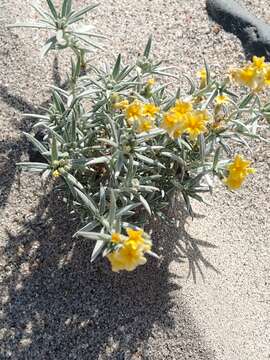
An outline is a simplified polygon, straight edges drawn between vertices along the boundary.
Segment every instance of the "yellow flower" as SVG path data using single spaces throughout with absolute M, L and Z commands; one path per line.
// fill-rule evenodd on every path
M 260 88 L 257 81 L 256 80 L 255 82 L 257 73 L 256 69 L 251 66 L 246 66 L 245 68 L 241 69 L 235 69 L 231 70 L 230 74 L 232 79 L 239 84 L 242 85 L 246 86 L 255 91 L 256 91 Z
M 136 230 L 130 229 L 132 228 L 127 228 L 126 231 L 128 235 L 127 243 L 131 244 L 134 248 L 139 248 L 143 250 L 143 251 L 147 251 L 151 250 L 152 243 L 151 242 L 150 238 L 147 234 L 146 235 L 142 229 Z
M 147 85 L 151 87 L 152 86 L 156 83 L 156 80 L 153 78 L 147 80 Z
M 181 136 L 183 133 L 185 129 L 185 116 L 181 116 L 179 113 L 173 112 L 169 112 L 164 114 L 162 123 L 161 123 L 160 127 L 166 130 L 171 138 L 175 139 Z
M 234 160 L 228 167 L 228 169 L 229 173 L 227 178 L 225 178 L 225 183 L 228 187 L 229 189 L 234 190 L 240 188 L 243 182 L 247 176 L 249 174 L 253 174 L 255 171 L 255 169 L 249 167 L 249 166 L 251 162 L 246 160 L 239 155 L 236 155 L 235 159 Z
M 207 74 L 206 69 L 202 69 L 198 71 L 197 76 L 198 76 L 200 80 L 202 80 L 206 81 L 207 77 Z
M 143 109 L 141 101 L 135 100 L 133 102 L 126 107 L 126 118 L 130 121 L 136 120 L 138 118 L 142 115 L 142 111 Z
M 189 135 L 191 139 L 196 139 L 200 134 L 205 132 L 207 129 L 205 125 L 208 120 L 208 116 L 206 112 L 197 110 L 187 114 L 186 116 L 185 125 L 185 130 Z
M 264 81 L 265 79 L 265 84 L 268 86 L 270 86 L 270 67 L 268 67 L 266 71 Z
M 115 233 L 112 234 L 112 237 L 115 237 L 117 242 L 121 238 L 121 246 L 117 250 L 113 251 L 107 255 L 112 267 L 112 271 L 117 272 L 123 270 L 132 271 L 137 268 L 137 267 L 146 263 L 146 258 L 144 257 L 144 253 L 150 251 L 152 244 L 150 238 L 144 233 L 142 229 L 136 230 L 130 229 L 132 228 L 127 228 L 126 231 L 128 236 L 124 242 L 122 239 L 121 234 Z
M 129 237 L 129 240 L 136 241 L 138 243 L 140 243 L 144 241 L 143 236 L 142 238 L 143 233 L 144 233 L 142 229 L 138 230 L 134 230 L 131 228 L 127 228 L 126 231 Z
M 118 102 L 114 104 L 113 103 L 113 108 L 117 110 L 124 110 L 128 107 L 129 103 L 128 100 L 123 100 L 119 102 Z
M 55 179 L 56 178 L 60 177 L 61 174 L 60 173 L 58 170 L 54 170 L 52 173 L 52 175 Z
M 155 123 L 153 118 L 148 116 L 146 117 L 142 117 L 137 120 L 136 121 L 137 125 L 136 130 L 138 133 L 147 132 L 148 132 L 154 128 L 155 128 Z
M 111 241 L 112 243 L 117 244 L 121 243 L 123 240 L 120 233 L 118 233 L 114 232 L 113 234 L 112 232 Z
M 218 95 L 215 99 L 215 100 L 218 105 L 222 105 L 228 103 L 229 99 L 230 98 L 226 95 Z
M 147 103 L 149 104 L 144 104 L 142 109 L 143 115 L 147 115 L 151 117 L 156 117 L 154 116 L 158 113 L 159 109 L 155 104 L 151 103 Z
M 253 61 L 252 65 L 255 66 L 253 67 L 260 70 L 265 68 L 266 66 L 265 61 L 265 57 L 261 57 L 253 56 L 252 63 Z
M 187 113 L 191 111 L 192 111 L 193 108 L 192 103 L 178 100 L 175 105 L 175 107 L 171 109 L 174 112 L 176 112 L 182 115 Z
M 255 92 L 261 91 L 267 85 L 269 85 L 270 72 L 270 68 L 269 63 L 265 63 L 265 57 L 258 57 L 254 56 L 253 61 L 242 68 L 237 68 L 230 71 L 231 78 L 236 82 L 241 85 L 247 86 L 248 87 Z
M 197 74 L 197 75 L 200 80 L 200 89 L 205 88 L 207 84 L 207 72 L 205 68 L 203 69 L 201 69 Z
M 119 249 L 107 255 L 108 258 L 111 264 L 113 273 L 114 272 L 118 272 L 122 270 L 131 271 L 135 270 L 138 266 L 143 265 L 145 264 L 147 260 L 145 259 L 143 251 L 139 248 L 134 248 L 133 244 L 127 242 L 126 244 L 125 244 Z

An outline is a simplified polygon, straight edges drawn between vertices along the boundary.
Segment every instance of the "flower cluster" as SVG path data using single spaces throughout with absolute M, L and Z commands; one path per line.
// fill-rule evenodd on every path
M 128 100 L 123 100 L 119 102 L 114 104 L 114 109 L 121 110 L 125 112 L 125 117 L 127 121 L 128 125 L 134 127 L 135 131 L 139 133 L 145 132 L 149 132 L 150 130 L 154 129 L 156 125 L 156 120 L 155 122 L 156 117 L 159 112 L 159 108 L 153 103 L 144 103 L 136 99 L 130 103 Z
M 241 156 L 240 155 L 236 155 L 234 160 L 228 167 L 228 176 L 225 180 L 225 184 L 227 185 L 229 189 L 234 190 L 239 189 L 244 181 L 248 174 L 252 174 L 256 172 L 255 171 L 254 169 L 249 167 L 249 166 L 251 162 L 246 160 Z
M 265 62 L 265 57 L 258 57 L 254 56 L 252 62 L 241 68 L 232 69 L 230 73 L 233 80 L 239 84 L 249 87 L 252 91 L 256 92 L 260 92 L 266 87 L 270 87 L 270 64 Z
M 171 138 L 176 139 L 180 137 L 185 133 L 189 135 L 192 140 L 196 140 L 196 138 L 207 130 L 206 125 L 209 119 L 209 116 L 206 110 L 194 110 L 193 107 L 192 102 L 187 102 L 179 100 L 169 111 L 164 114 L 162 124 L 161 122 L 161 127 L 166 130 Z
M 111 239 L 112 249 L 107 255 L 112 267 L 112 271 L 117 272 L 122 271 L 120 270 L 132 271 L 140 265 L 144 265 L 147 261 L 144 254 L 151 251 L 152 244 L 150 238 L 142 229 L 136 230 L 130 229 L 132 228 L 127 228 L 126 231 L 128 236 L 120 235 L 122 234 L 116 232 L 112 233 Z

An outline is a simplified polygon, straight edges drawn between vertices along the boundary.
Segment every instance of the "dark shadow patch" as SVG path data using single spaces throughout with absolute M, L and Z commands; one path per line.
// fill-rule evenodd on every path
M 19 233 L 8 234 L 7 246 L 1 250 L 3 258 L 8 259 L 6 265 L 10 270 L 3 282 L 8 295 L 6 303 L 2 307 L 2 324 L 3 336 L 0 357 L 19 360 L 32 358 L 48 360 L 53 359 L 78 359 L 82 360 L 115 359 L 188 359 L 213 360 L 216 356 L 205 345 L 192 316 L 182 296 L 179 277 L 169 271 L 169 266 L 172 260 L 180 259 L 176 245 L 181 238 L 190 236 L 183 230 L 186 217 L 183 213 L 179 214 L 181 224 L 178 229 L 153 222 L 155 243 L 155 250 L 164 252 L 164 259 L 160 264 L 154 259 L 150 258 L 147 264 L 134 272 L 116 274 L 112 273 L 106 260 L 102 258 L 93 264 L 89 263 L 93 245 L 91 241 L 80 239 L 73 239 L 72 235 L 76 229 L 77 219 L 66 221 L 70 216 L 65 206 L 57 195 L 52 193 L 42 198 L 33 218 L 23 222 Z M 152 351 L 150 342 L 154 342 L 155 355 Z
M 232 33 L 240 39 L 247 58 L 250 59 L 254 55 L 261 56 L 265 56 L 267 61 L 270 61 L 270 26 L 254 16 L 244 7 L 234 0 L 206 0 L 206 8 L 208 13 L 211 18 L 223 27 L 225 31 Z

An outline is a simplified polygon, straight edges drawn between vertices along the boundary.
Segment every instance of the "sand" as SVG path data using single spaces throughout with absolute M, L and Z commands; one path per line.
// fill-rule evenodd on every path
M 268 144 L 252 143 L 252 156 L 257 172 L 240 191 L 233 195 L 220 185 L 212 197 L 206 197 L 211 206 L 194 204 L 197 215 L 193 222 L 179 210 L 180 227 L 177 229 L 155 223 L 156 250 L 165 256 L 161 263 L 152 260 L 134 273 L 113 274 L 104 260 L 90 264 L 92 244 L 82 239 L 71 239 L 77 222 L 69 219 L 65 205 L 50 185 L 41 185 L 38 176 L 25 173 L 19 175 L 15 170 L 15 163 L 27 157 L 27 144 L 21 133 L 31 128 L 30 119 L 22 119 L 22 113 L 36 111 L 38 107 L 47 103 L 50 95 L 47 84 L 62 84 L 68 60 L 67 53 L 57 59 L 52 53 L 45 61 L 40 58 L 39 49 L 45 35 L 27 30 L 8 30 L 5 24 L 29 18 L 35 19 L 33 11 L 29 9 L 30 1 L 2 0 L 0 10 L 0 246 L 0 359 L 36 359 L 40 360 L 61 359 L 150 359 L 265 360 L 270 358 L 270 275 L 269 216 L 270 206 L 269 177 L 270 152 Z M 121 51 L 127 60 L 142 51 L 149 33 L 154 37 L 154 54 L 177 66 L 179 73 L 194 75 L 202 65 L 204 56 L 217 74 L 223 74 L 229 66 L 240 64 L 245 58 L 239 41 L 232 35 L 220 30 L 208 19 L 203 0 L 146 0 L 142 1 L 120 0 L 103 1 L 89 19 L 100 31 L 112 36 L 105 53 L 97 53 L 97 59 L 103 61 Z M 205 270 L 205 283 L 199 277 L 195 285 L 192 280 L 186 280 L 187 264 L 180 262 L 175 245 L 179 237 L 211 242 L 218 249 L 205 249 L 204 253 L 221 273 Z M 259 16 L 270 22 L 270 10 L 266 0 L 245 0 L 245 4 Z M 85 5 L 88 1 L 76 0 L 75 5 Z

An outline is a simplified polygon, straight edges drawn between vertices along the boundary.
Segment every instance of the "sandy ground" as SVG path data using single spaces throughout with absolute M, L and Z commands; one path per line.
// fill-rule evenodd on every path
M 30 0 L 2 0 L 0 6 L 0 192 L 0 359 L 58 359 L 150 359 L 265 360 L 270 359 L 270 280 L 269 213 L 270 209 L 269 174 L 270 153 L 269 145 L 253 144 L 253 157 L 257 173 L 238 194 L 232 194 L 220 187 L 210 199 L 211 207 L 196 205 L 197 217 L 193 222 L 179 211 L 181 226 L 177 229 L 156 225 L 157 251 L 163 247 L 164 259 L 160 265 L 153 261 L 131 274 L 112 274 L 103 261 L 90 265 L 91 244 L 83 240 L 75 240 L 70 237 L 76 227 L 75 221 L 68 221 L 65 206 L 50 187 L 43 188 L 38 177 L 24 173 L 19 176 L 15 171 L 15 163 L 26 158 L 27 145 L 20 132 L 30 128 L 29 119 L 22 120 L 21 114 L 34 111 L 48 102 L 49 94 L 46 84 L 61 83 L 64 79 L 62 70 L 68 61 L 66 56 L 58 61 L 52 55 L 42 62 L 38 50 L 43 38 L 36 32 L 6 29 L 5 24 L 35 16 L 29 8 Z M 216 72 L 221 74 L 228 66 L 239 64 L 244 58 L 240 44 L 234 36 L 220 31 L 208 20 L 203 0 L 116 0 L 101 1 L 101 5 L 89 19 L 102 31 L 113 36 L 106 54 L 97 54 L 101 60 L 122 51 L 128 59 L 141 51 L 148 35 L 153 32 L 155 41 L 154 54 L 166 59 L 166 63 L 177 65 L 180 72 L 195 74 L 205 56 Z M 175 244 L 180 237 L 209 241 L 219 248 L 206 250 L 205 254 L 220 271 L 220 275 L 207 270 L 205 284 L 199 279 L 196 285 L 190 280 L 186 282 L 187 266 L 179 261 Z M 270 22 L 270 10 L 266 0 L 246 0 L 245 5 Z M 89 1 L 76 0 L 74 4 L 83 5 Z

